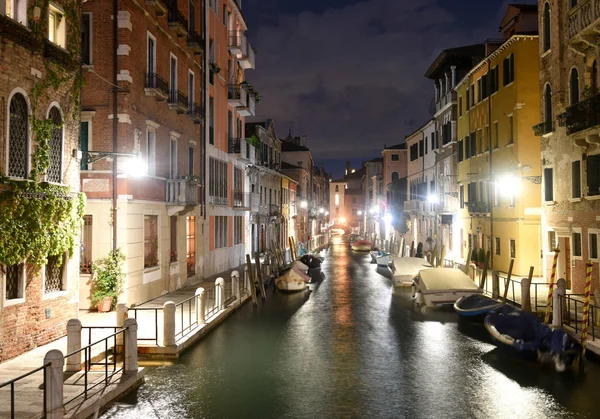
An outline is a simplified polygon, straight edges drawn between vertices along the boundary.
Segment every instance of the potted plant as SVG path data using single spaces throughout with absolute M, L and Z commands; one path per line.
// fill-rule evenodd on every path
M 93 288 L 93 292 L 91 298 L 92 303 L 96 305 L 99 311 L 110 311 L 113 305 L 116 304 L 118 296 L 123 290 L 123 285 L 125 277 L 125 273 L 123 269 L 123 262 L 125 258 L 120 248 L 110 252 L 107 257 L 96 260 L 93 264 L 92 270 L 94 275 L 92 280 Z
M 471 253 L 471 263 L 475 264 L 477 267 L 478 260 L 478 256 L 477 249 L 473 249 Z
M 478 264 L 479 268 L 483 268 L 485 261 L 485 252 L 483 248 L 479 248 L 478 255 Z

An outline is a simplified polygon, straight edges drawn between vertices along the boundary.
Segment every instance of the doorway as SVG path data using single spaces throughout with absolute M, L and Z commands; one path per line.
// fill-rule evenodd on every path
M 566 282 L 567 289 L 572 289 L 571 266 L 571 258 L 570 237 L 566 236 L 558 236 L 558 244 L 560 251 L 557 263 L 557 267 L 556 280 L 560 278 L 564 278 Z

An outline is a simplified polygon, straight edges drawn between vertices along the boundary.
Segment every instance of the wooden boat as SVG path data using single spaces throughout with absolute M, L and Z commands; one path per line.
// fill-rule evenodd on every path
M 417 303 L 430 307 L 452 304 L 461 297 L 467 295 L 483 293 L 482 289 L 475 284 L 472 279 L 459 269 L 449 268 L 429 268 L 420 270 L 418 274 L 413 280 L 413 284 L 415 296 Z
M 553 363 L 555 370 L 561 372 L 573 364 L 580 355 L 581 351 L 577 344 L 570 339 L 563 329 L 553 329 L 533 314 L 509 305 L 504 305 L 493 310 L 485 317 L 484 324 L 497 346 L 512 355 L 524 360 L 545 363 Z
M 372 246 L 372 243 L 366 240 L 358 240 L 354 242 L 352 242 L 351 246 L 352 250 L 357 251 L 363 251 L 367 252 L 371 250 Z
M 392 279 L 394 287 L 411 286 L 413 282 L 413 278 L 423 269 L 431 268 L 432 266 L 428 261 L 422 258 L 410 257 L 401 257 L 390 255 L 390 261 L 388 265 L 392 273 Z
M 310 277 L 305 273 L 300 270 L 294 265 L 292 268 L 286 271 L 274 280 L 276 288 L 280 291 L 287 292 L 295 292 L 304 290 L 307 286 L 308 282 L 310 281 Z
M 472 295 L 467 295 L 460 298 L 454 303 L 454 308 L 458 315 L 464 317 L 477 318 L 483 320 L 486 315 L 492 310 L 501 307 L 503 303 L 482 294 L 470 294 Z
M 299 258 L 299 261 L 303 263 L 305 265 L 310 269 L 320 269 L 322 261 L 322 260 L 314 255 L 310 254 L 306 254 Z

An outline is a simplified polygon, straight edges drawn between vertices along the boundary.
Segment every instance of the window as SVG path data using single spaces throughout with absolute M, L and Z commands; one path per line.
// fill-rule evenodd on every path
M 0 267 L 0 274 L 5 274 L 5 299 L 8 300 L 24 299 L 25 267 L 24 263 L 13 265 Z
M 15 93 L 11 100 L 9 110 L 10 115 L 9 120 L 9 151 L 8 176 L 18 178 L 26 178 L 29 173 L 29 161 L 28 157 L 29 147 L 29 137 L 28 106 L 25 97 L 20 93 Z
M 189 146 L 188 149 L 188 175 L 190 176 L 194 176 L 194 147 Z
M 466 110 L 467 112 L 470 108 L 470 89 L 468 88 L 467 87 L 465 96 L 466 104 Z
M 209 196 L 212 198 L 210 203 L 218 205 L 228 205 L 228 180 L 227 171 L 228 163 L 215 159 L 211 157 L 209 160 Z
M 340 198 L 339 200 L 340 196 L 339 198 L 339 193 L 336 193 L 335 196 L 335 205 L 338 206 L 339 206 Z
M 581 174 L 580 161 L 573 161 L 572 164 L 572 198 L 581 198 Z
M 482 76 L 482 81 L 481 85 L 482 89 L 482 99 L 486 99 L 488 96 L 488 85 L 489 81 L 488 78 L 488 74 L 484 74 L 486 75 Z
M 235 216 L 234 219 L 234 235 L 233 239 L 234 241 L 234 245 L 242 244 L 243 242 L 243 216 Z
M 214 145 L 215 142 L 214 137 L 214 121 L 215 117 L 214 112 L 214 98 L 211 96 L 209 99 L 209 144 Z
M 482 77 L 477 80 L 477 101 L 478 103 L 482 101 L 483 97 Z
M 513 115 L 511 115 L 508 117 L 509 127 L 509 144 L 513 144 L 514 142 L 514 120 Z
M 513 259 L 516 257 L 516 242 L 514 239 L 510 239 L 509 243 L 510 247 L 510 258 Z
M 392 154 L 391 157 L 391 161 L 399 161 L 399 154 Z
M 44 293 L 48 293 L 55 292 L 63 290 L 63 275 L 64 259 L 64 255 L 51 255 L 53 256 L 48 256 L 44 271 Z
M 477 136 L 475 132 L 472 132 L 470 136 L 470 157 L 472 157 L 476 156 L 477 152 Z
M 551 168 L 544 168 L 544 201 L 549 202 L 554 201 L 553 196 L 553 169 Z
M 80 244 L 80 274 L 91 274 L 92 262 L 92 232 L 93 220 L 92 215 L 84 215 L 83 220 L 83 224 L 81 229 Z
M 495 250 L 495 254 L 497 255 L 501 255 L 501 242 L 500 237 L 495 237 L 495 245 L 494 243 Z
M 80 124 L 80 149 L 84 154 L 89 151 L 90 147 L 90 142 L 91 138 L 90 131 L 92 125 L 90 121 L 82 121 Z M 80 170 L 88 170 L 89 166 L 85 158 L 82 158 L 80 164 Z
M 489 82 L 490 90 L 490 95 L 498 91 L 499 83 L 498 74 L 498 72 L 499 74 L 497 65 L 490 70 L 488 78 Z
M 82 65 L 92 65 L 92 40 L 91 36 L 92 32 L 91 26 L 92 22 L 92 13 L 83 13 L 82 16 L 81 37 L 82 49 L 81 55 Z
M 196 27 L 195 23 L 196 19 L 196 10 L 194 1 L 190 0 L 188 2 L 188 9 L 189 7 L 188 16 L 188 31 L 192 33 L 195 32 L 195 27 Z
M 475 99 L 475 85 L 473 82 L 470 87 L 470 102 L 472 107 L 476 104 Z
M 594 229 L 589 229 L 588 234 L 588 256 L 590 260 L 593 260 L 598 261 L 598 237 L 600 230 Z
M 596 60 L 594 60 L 591 65 L 589 71 L 590 81 L 589 85 L 591 89 L 594 94 L 598 92 L 598 69 Z
M 159 243 L 158 238 L 158 216 L 154 215 L 144 215 L 144 268 L 151 268 L 159 265 L 158 254 Z
M 215 54 L 214 43 L 213 39 L 209 39 L 209 62 L 214 64 L 215 60 Z M 209 73 L 209 82 L 212 86 L 214 83 L 214 73 L 211 65 Z
M 570 8 L 572 8 L 576 6 L 578 2 L 578 0 L 569 0 L 569 4 Z
M 195 98 L 194 92 L 195 82 L 195 77 L 194 73 L 190 70 L 188 72 L 188 101 L 189 105 L 190 113 L 193 113 L 193 109 Z
M 177 224 L 178 216 L 170 216 L 170 263 L 177 262 L 178 258 L 177 235 Z
M 154 128 L 147 127 L 146 155 L 147 159 L 146 166 L 147 164 L 147 173 L 152 176 L 156 174 L 156 169 L 155 165 L 156 157 L 155 151 L 156 143 L 156 133 Z
M 214 235 L 215 249 L 227 247 L 227 227 L 228 216 L 215 216 L 215 226 Z
M 419 150 L 419 157 L 423 157 L 424 153 L 424 140 L 420 140 L 418 144 Z
M 548 245 L 548 251 L 550 252 L 554 252 L 554 251 L 557 247 L 557 241 L 556 232 L 552 230 L 549 230 L 548 233 L 547 243 Z
M 550 7 L 548 3 L 545 3 L 543 13 L 543 52 L 549 51 L 550 47 L 550 36 L 551 32 L 550 23 Z
M 410 161 L 412 161 L 417 160 L 419 156 L 418 153 L 418 144 L 416 143 L 410 146 Z
M 464 185 L 460 185 L 459 189 L 460 207 L 461 209 L 464 208 L 465 197 L 464 194 Z
M 551 124 L 553 119 L 552 102 L 552 92 L 550 84 L 546 84 L 544 91 L 544 122 L 549 125 Z
M 506 86 L 514 81 L 514 56 L 512 53 L 510 56 L 506 57 L 503 61 L 503 85 Z
M 511 193 L 509 197 L 509 206 L 510 208 L 514 208 L 516 203 L 516 195 L 513 193 Z
M 586 160 L 587 170 L 587 181 L 588 195 L 593 196 L 600 195 L 600 154 L 598 155 L 588 155 Z
M 155 37 L 151 34 L 147 32 L 147 73 L 154 75 L 156 72 L 156 41 Z
M 463 160 L 463 141 L 462 139 L 457 142 L 457 160 L 458 162 L 462 162 Z
M 227 26 L 228 24 L 228 10 L 227 5 L 223 5 L 223 11 L 222 15 L 223 21 L 223 25 Z
M 171 137 L 170 144 L 170 178 L 173 179 L 177 179 L 178 174 L 177 165 L 177 140 L 172 138 Z
M 170 84 L 169 88 L 172 94 L 177 91 L 178 87 L 177 86 L 177 57 L 171 53 L 170 58 Z
M 576 68 L 571 69 L 570 78 L 570 104 L 571 106 L 577 104 L 579 101 L 579 79 L 578 72 Z
M 49 146 L 49 166 L 47 170 L 47 180 L 50 182 L 61 183 L 62 179 L 62 162 L 63 140 L 62 116 L 59 110 L 55 105 L 49 111 L 48 119 L 52 121 L 52 127 L 50 131 L 50 136 L 48 144 Z
M 582 257 L 582 249 L 581 236 L 581 232 L 573 232 L 572 235 L 572 256 L 575 257 Z
M 493 193 L 493 203 L 494 207 L 498 207 L 500 206 L 499 191 L 499 184 L 497 180 L 496 182 L 492 183 Z
M 24 26 L 28 26 L 27 15 L 27 10 L 28 4 L 27 0 L 3 0 L 4 5 L 3 3 L 0 7 L 5 14 L 9 17 L 18 22 Z
M 55 44 L 63 48 L 66 48 L 66 25 L 64 16 L 64 12 L 55 5 L 51 3 L 48 7 L 48 39 Z
M 195 264 L 196 234 L 196 216 L 187 216 L 186 219 L 186 254 L 187 276 L 190 277 L 195 275 L 195 270 L 196 262 Z
M 499 147 L 499 132 L 498 123 L 496 120 L 494 123 L 494 133 L 493 144 L 493 148 L 496 149 Z

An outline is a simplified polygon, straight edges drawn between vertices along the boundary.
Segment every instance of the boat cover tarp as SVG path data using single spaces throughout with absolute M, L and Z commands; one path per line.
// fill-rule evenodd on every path
M 487 296 L 480 294 L 473 294 L 461 298 L 457 303 L 457 308 L 461 310 L 475 310 L 480 311 L 487 308 L 491 309 L 496 307 L 502 304 L 502 303 Z
M 419 272 L 418 285 L 419 288 L 422 293 L 431 293 L 440 292 L 448 290 L 482 292 L 479 288 L 468 275 L 458 269 L 450 268 L 431 268 L 427 269 L 423 269 Z
M 407 275 L 412 277 L 418 274 L 420 270 L 432 267 L 432 265 L 426 260 L 422 258 L 410 257 L 399 257 L 391 255 L 390 257 L 393 264 L 394 276 L 403 276 Z

